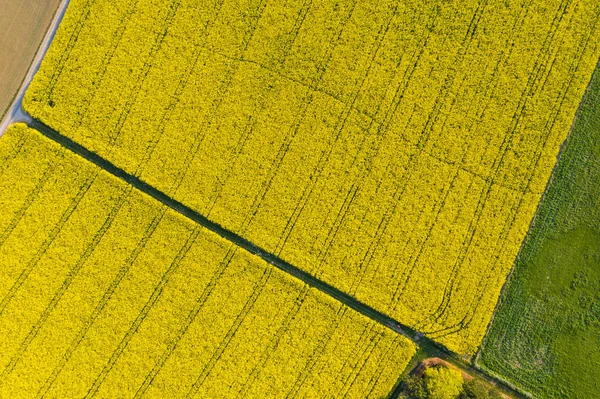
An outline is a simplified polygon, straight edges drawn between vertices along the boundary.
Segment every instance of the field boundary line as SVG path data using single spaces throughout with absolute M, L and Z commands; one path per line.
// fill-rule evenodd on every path
M 451 353 L 448 349 L 426 337 L 409 327 L 380 312 L 342 291 L 267 251 L 239 235 L 227 229 L 174 199 L 133 175 L 132 175 L 79 144 L 61 134 L 37 119 L 32 119 L 27 125 L 45 136 L 116 177 L 122 180 L 173 210 L 230 242 L 261 258 L 268 263 L 332 297 L 371 319 L 404 336 L 417 343 L 425 341 L 436 346 L 443 352 Z
M 555 164 L 537 205 L 536 211 L 528 227 L 526 235 L 522 242 L 512 267 L 501 289 L 500 294 L 490 321 L 486 330 L 482 343 L 473 360 L 473 364 L 477 366 L 481 353 L 481 347 L 482 349 L 492 324 L 500 306 L 506 290 L 514 273 L 519 258 L 529 237 L 529 234 L 532 230 L 539 215 L 540 210 L 555 176 L 559 166 L 560 160 L 569 141 L 576 125 L 583 107 L 587 101 L 588 95 L 595 77 L 600 67 L 600 59 L 599 59 L 587 85 L 577 109 L 568 133 L 566 138 L 561 144 L 557 155 Z
M 76 142 L 62 135 L 42 122 L 21 111 L 29 117 L 28 126 L 36 130 L 46 137 L 71 151 L 119 179 L 124 181 L 149 196 L 196 223 L 218 235 L 222 238 L 260 258 L 285 273 L 294 277 L 361 314 L 371 320 L 405 337 L 420 347 L 425 347 L 432 356 L 439 357 L 449 362 L 475 376 L 496 384 L 516 398 L 523 398 L 522 394 L 507 384 L 491 376 L 484 370 L 478 369 L 469 364 L 467 360 L 452 352 L 445 347 L 408 326 L 403 324 L 320 279 L 280 258 L 239 235 L 227 229 L 174 199 L 133 175 L 132 175 Z
M 533 398 L 532 394 L 521 388 L 490 370 L 484 365 L 479 363 L 482 350 L 486 342 L 489 332 L 505 296 L 505 293 L 511 281 L 517 266 L 517 263 L 529 238 L 529 233 L 533 231 L 542 206 L 552 184 L 559 166 L 560 161 L 565 149 L 567 146 L 582 111 L 583 107 L 586 103 L 594 78 L 600 68 L 600 59 L 599 59 L 593 72 L 579 104 L 574 117 L 567 136 L 560 146 L 559 151 L 556 157 L 556 161 L 537 206 L 536 211 L 527 229 L 527 233 L 522 242 L 511 269 L 502 287 L 493 313 L 487 327 L 480 347 L 473 359 L 473 367 L 491 376 L 522 395 L 528 398 Z

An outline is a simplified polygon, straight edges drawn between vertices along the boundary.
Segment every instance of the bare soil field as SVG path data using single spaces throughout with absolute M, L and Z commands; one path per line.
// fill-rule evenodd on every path
M 23 79 L 27 73 L 28 68 L 61 0 L 0 0 L 0 120 L 4 115 L 20 86 Z

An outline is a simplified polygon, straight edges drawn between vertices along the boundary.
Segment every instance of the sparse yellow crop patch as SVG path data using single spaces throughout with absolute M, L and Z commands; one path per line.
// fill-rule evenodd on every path
M 408 339 L 372 321 L 208 231 L 23 125 L 14 125 L 0 140 L 0 351 L 0 398 L 148 397 L 259 398 L 309 397 L 314 398 L 344 397 L 357 399 L 386 397 L 416 349 Z
M 514 260 L 573 119 L 578 104 L 600 54 L 599 8 L 597 0 L 344 1 L 153 0 L 73 0 L 55 41 L 26 97 L 25 108 L 35 117 L 202 214 L 333 285 L 461 353 L 473 354 L 480 344 L 502 286 Z

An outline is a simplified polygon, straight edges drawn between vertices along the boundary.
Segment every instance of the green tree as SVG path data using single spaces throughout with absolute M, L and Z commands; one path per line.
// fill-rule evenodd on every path
M 443 366 L 438 366 L 425 369 L 424 377 L 425 385 L 429 399 L 457 399 L 463 390 L 463 378 L 460 371 Z

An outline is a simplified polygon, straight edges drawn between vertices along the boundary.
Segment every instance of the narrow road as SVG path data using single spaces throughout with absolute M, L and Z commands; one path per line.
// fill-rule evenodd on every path
M 63 0 L 59 6 L 42 42 L 39 47 L 37 52 L 30 66 L 27 74 L 13 102 L 0 123 L 0 135 L 1 137 L 10 125 L 17 122 L 24 122 L 29 123 L 33 120 L 28 114 L 23 111 L 22 106 L 22 101 L 25 93 L 35 74 L 38 70 L 45 55 L 54 37 L 58 27 L 63 18 L 70 0 Z

